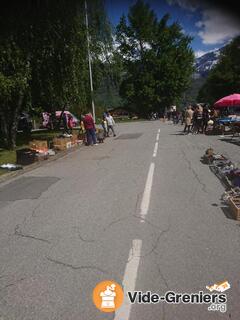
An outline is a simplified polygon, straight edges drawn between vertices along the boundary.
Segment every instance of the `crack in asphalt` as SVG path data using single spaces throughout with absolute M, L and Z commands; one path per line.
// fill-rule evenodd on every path
M 41 203 L 41 201 L 32 211 L 31 217 L 29 218 L 34 217 L 36 217 L 36 214 L 35 214 L 38 208 L 40 207 Z
M 121 218 L 111 221 L 106 227 L 102 228 L 101 234 L 102 233 L 106 232 L 109 228 L 113 226 L 113 225 L 125 220 L 129 219 L 130 216 L 125 217 Z M 99 241 L 101 240 L 102 236 L 99 237 L 95 239 L 88 239 L 83 237 L 80 232 L 78 228 L 76 227 L 73 228 L 76 229 L 77 229 L 78 236 L 81 241 L 89 243 L 95 243 L 93 242 Z
M 188 165 L 188 169 L 192 172 L 195 178 L 201 186 L 201 188 L 204 193 L 209 193 L 207 192 L 207 188 L 206 184 L 205 184 L 200 180 L 199 176 L 195 170 L 193 168 L 191 162 L 187 157 L 185 152 L 182 148 L 181 150 L 182 154 L 185 161 L 186 161 Z
M 22 233 L 22 232 L 19 225 L 16 225 L 14 232 L 14 235 L 26 238 L 28 238 L 39 241 L 45 242 L 50 244 L 51 242 L 49 240 L 41 238 L 35 236 Z
M 169 290 L 170 288 L 168 284 L 168 282 L 166 278 L 163 273 L 159 263 L 155 260 L 155 265 L 157 266 L 157 270 L 160 277 L 163 281 L 167 289 Z M 155 250 L 153 252 L 156 258 L 157 256 L 159 260 L 159 257 Z
M 108 274 L 108 272 L 106 270 L 102 269 L 99 267 L 88 265 L 84 266 L 76 266 L 72 264 L 66 263 L 62 261 L 58 260 L 48 257 L 46 257 L 47 260 L 55 264 L 60 265 L 65 267 L 70 268 L 73 270 L 91 270 L 100 271 L 101 273 Z
M 103 227 L 103 232 L 104 232 L 108 229 L 115 224 L 116 224 L 122 221 L 129 219 L 130 216 L 125 216 L 127 217 L 123 217 L 112 221 L 104 228 Z
M 105 227 L 103 227 L 101 233 L 105 232 L 114 225 L 118 223 L 129 219 L 133 217 L 134 218 L 145 222 L 151 226 L 153 228 L 159 230 L 160 228 L 160 227 L 155 225 L 152 223 L 147 219 L 135 214 L 133 214 L 125 217 L 119 218 L 115 220 L 113 220 Z M 101 240 L 102 236 L 99 237 L 95 239 L 88 239 L 82 236 L 82 235 L 77 227 L 72 227 L 75 229 L 77 229 L 78 236 L 81 241 L 88 243 L 93 243 Z
M 141 258 L 145 258 L 150 255 L 155 251 L 159 244 L 160 240 L 164 234 L 168 233 L 170 230 L 171 226 L 170 222 L 168 226 L 165 230 L 161 230 L 154 244 L 151 249 L 152 250 L 150 250 L 146 253 L 144 255 L 140 255 Z
M 81 241 L 88 243 L 93 243 L 99 240 L 100 239 L 86 239 L 82 237 L 79 231 L 78 232 L 78 236 Z
M 145 219 L 147 218 L 141 216 L 141 215 L 134 214 L 131 216 L 141 221 L 143 221 L 150 225 L 152 228 L 159 230 L 160 228 L 159 226 L 155 225 L 154 224 L 149 221 L 151 220 Z
M 0 287 L 0 292 L 9 287 L 14 286 L 18 283 L 26 279 L 27 278 L 21 278 L 17 280 L 12 283 L 10 283 L 5 286 L 1 288 Z
M 133 246 L 131 249 L 131 255 L 127 262 L 128 263 L 134 258 L 139 257 L 137 258 L 142 258 L 144 259 L 153 253 L 155 253 L 155 251 L 159 244 L 161 237 L 166 233 L 168 233 L 171 227 L 171 226 L 170 222 L 168 226 L 165 230 L 161 230 L 155 242 L 150 250 L 144 254 L 138 256 L 134 255 L 135 249 Z

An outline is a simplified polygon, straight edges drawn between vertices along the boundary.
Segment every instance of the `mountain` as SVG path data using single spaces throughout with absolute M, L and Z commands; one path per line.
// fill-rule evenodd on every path
M 198 58 L 196 58 L 195 63 L 196 72 L 194 77 L 197 78 L 203 77 L 206 78 L 209 72 L 215 65 L 218 61 L 223 48 L 220 48 L 213 51 L 211 51 L 205 54 Z
M 190 87 L 186 90 L 185 95 L 185 104 L 199 102 L 195 99 L 197 99 L 198 93 L 203 84 L 204 84 L 211 69 L 215 66 L 219 59 L 221 53 L 224 47 L 219 49 L 218 49 L 208 52 L 200 57 L 195 59 L 195 68 L 196 70 L 193 76 Z

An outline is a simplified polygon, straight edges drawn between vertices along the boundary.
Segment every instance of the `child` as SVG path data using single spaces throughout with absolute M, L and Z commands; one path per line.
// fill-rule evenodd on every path
M 101 124 L 104 131 L 104 137 L 107 137 L 108 136 L 107 121 L 105 116 L 103 116 Z

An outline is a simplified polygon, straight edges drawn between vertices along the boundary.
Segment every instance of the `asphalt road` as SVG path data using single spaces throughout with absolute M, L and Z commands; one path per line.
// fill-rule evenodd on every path
M 240 161 L 239 144 L 216 136 L 190 135 L 186 136 L 179 134 L 182 127 L 157 121 L 122 124 L 117 127 L 118 138 L 109 138 L 102 144 L 92 147 L 82 147 L 77 151 L 0 185 L 0 320 L 96 320 L 101 319 L 124 320 L 178 320 L 239 319 L 240 311 L 239 301 L 240 287 L 240 232 L 239 223 L 231 218 L 228 210 L 221 200 L 224 187 L 213 173 L 199 160 L 210 145 L 218 152 L 223 153 L 236 162 Z M 163 302 L 156 304 L 130 304 L 125 301 L 123 305 L 116 313 L 101 313 L 92 303 L 92 291 L 97 283 L 106 279 L 111 279 L 124 286 L 124 290 L 152 291 L 162 295 L 168 291 L 195 293 L 201 291 L 208 292 L 205 286 L 227 280 L 232 287 L 226 292 L 228 299 L 226 312 L 208 311 L 208 305 L 170 304 Z

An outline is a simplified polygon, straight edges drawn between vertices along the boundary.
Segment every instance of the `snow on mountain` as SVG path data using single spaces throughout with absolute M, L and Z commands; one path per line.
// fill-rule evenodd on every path
M 221 48 L 209 52 L 195 59 L 195 63 L 196 73 L 195 78 L 204 77 L 206 77 L 210 71 L 218 61 L 222 50 L 224 49 L 222 48 Z

